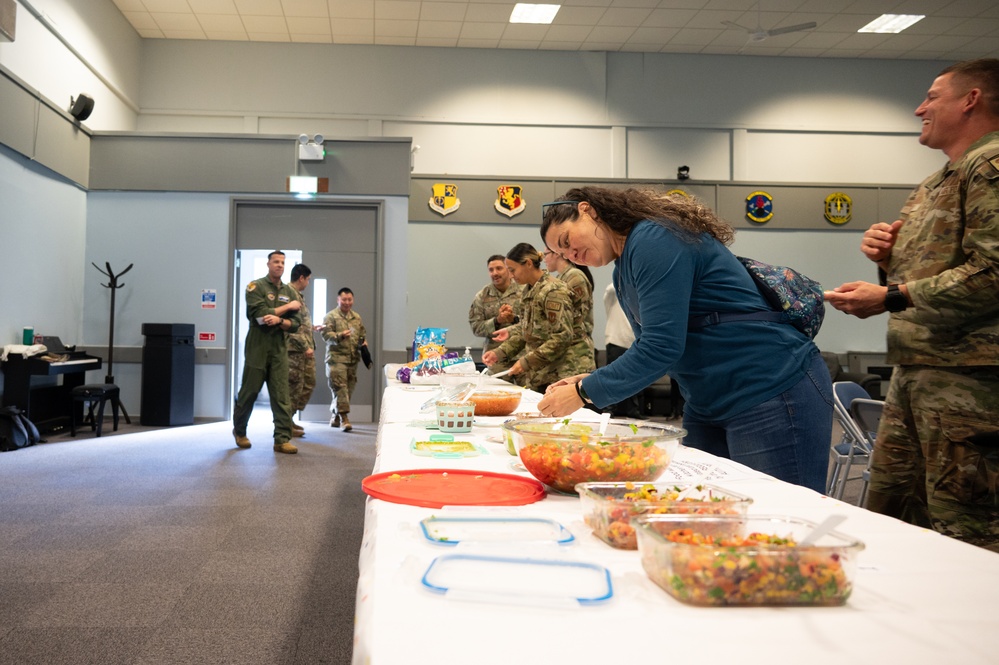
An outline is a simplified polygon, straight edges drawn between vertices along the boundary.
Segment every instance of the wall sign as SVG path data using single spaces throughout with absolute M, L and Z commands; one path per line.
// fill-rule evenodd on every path
M 746 215 L 747 219 L 753 222 L 761 224 L 768 222 L 773 216 L 773 197 L 764 191 L 755 191 L 746 198 Z
M 845 224 L 852 219 L 852 200 L 847 194 L 840 192 L 835 192 L 825 197 L 824 208 L 824 216 L 826 220 L 833 224 L 840 225 Z
M 201 309 L 216 309 L 217 293 L 216 289 L 203 289 L 201 295 Z
M 498 197 L 494 202 L 494 209 L 510 218 L 522 212 L 526 209 L 526 203 L 522 195 L 522 187 L 519 185 L 502 185 L 497 188 Z
M 460 203 L 457 192 L 457 185 L 449 183 L 434 183 L 432 186 L 432 195 L 429 201 L 430 208 L 441 215 L 445 216 L 459 209 Z

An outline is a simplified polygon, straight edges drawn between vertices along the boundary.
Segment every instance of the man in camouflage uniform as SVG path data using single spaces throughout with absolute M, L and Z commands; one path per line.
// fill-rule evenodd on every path
M 245 293 L 249 330 L 245 341 L 244 366 L 241 386 L 236 399 L 233 418 L 234 424 L 233 432 L 237 447 L 246 449 L 252 446 L 246 435 L 246 428 L 259 392 L 266 380 L 274 423 L 274 451 L 293 455 L 298 449 L 289 441 L 292 437 L 292 414 L 289 400 L 288 359 L 285 332 L 293 333 L 299 329 L 299 311 L 301 304 L 296 298 L 296 293 L 289 285 L 280 282 L 284 271 L 285 254 L 275 250 L 268 255 L 268 276 L 250 282 Z
M 289 366 L 289 396 L 292 413 L 303 411 L 308 404 L 316 384 L 315 347 L 314 331 L 310 312 L 302 296 L 310 281 L 311 271 L 305 264 L 297 264 L 292 269 L 290 286 L 295 290 L 297 300 L 301 303 L 300 314 L 300 325 L 298 331 L 287 334 Z M 304 428 L 293 422 L 292 432 L 294 436 L 300 437 L 304 435 Z
M 513 283 L 503 255 L 492 255 L 487 261 L 487 267 L 491 282 L 477 293 L 470 308 L 468 318 L 473 334 L 485 338 L 483 353 L 498 348 L 501 343 L 492 339 L 492 334 L 499 330 L 517 323 L 521 312 L 521 300 L 524 289 L 522 285 Z M 513 359 L 508 362 L 498 363 L 491 368 L 492 374 L 508 369 L 512 365 Z
M 570 376 L 592 372 L 596 368 L 594 343 L 592 337 L 593 323 L 593 306 L 592 285 L 586 274 L 581 269 L 559 255 L 546 248 L 543 252 L 544 259 L 549 272 L 556 273 L 559 279 L 564 282 L 569 290 L 573 308 L 573 341 L 569 351 L 565 367 L 567 371 L 571 371 Z
M 918 186 L 907 199 L 898 221 L 873 225 L 864 235 L 862 251 L 880 267 L 882 285 L 851 281 L 825 295 L 832 306 L 861 318 L 889 311 L 888 361 L 898 364 L 892 376 L 872 459 L 869 508 L 999 552 L 999 283 L 999 59 L 984 59 L 959 63 L 941 71 L 915 114 L 922 119 L 921 144 L 944 151 L 950 162 Z
M 571 298 L 567 287 L 563 282 L 540 269 L 541 255 L 534 251 L 534 255 L 519 263 L 508 259 L 508 265 L 515 266 L 514 279 L 527 286 L 522 297 L 522 315 L 519 322 L 496 333 L 493 337 L 502 342 L 498 348 L 484 353 L 483 362 L 490 366 L 523 353 L 511 366 L 512 374 L 525 374 L 527 387 L 542 393 L 549 384 L 572 374 L 568 365 L 568 353 L 573 337 L 573 320 Z
M 338 307 L 326 314 L 322 330 L 322 335 L 327 344 L 326 362 L 328 366 L 328 379 L 332 397 L 330 427 L 340 427 L 345 433 L 353 430 L 348 416 L 350 409 L 350 398 L 357 381 L 357 365 L 360 359 L 360 348 L 367 345 L 366 333 L 361 316 L 352 310 L 354 301 L 352 289 L 344 287 L 338 293 Z

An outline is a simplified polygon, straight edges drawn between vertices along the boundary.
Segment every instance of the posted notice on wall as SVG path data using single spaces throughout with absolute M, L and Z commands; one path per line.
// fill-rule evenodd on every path
M 201 309 L 215 309 L 217 300 L 217 289 L 203 289 L 201 295 Z

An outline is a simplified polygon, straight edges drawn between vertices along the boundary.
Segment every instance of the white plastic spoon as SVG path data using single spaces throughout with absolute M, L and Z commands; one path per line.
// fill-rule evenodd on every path
M 674 501 L 677 502 L 682 501 L 704 483 L 715 468 L 712 464 L 707 467 L 701 473 L 691 481 L 686 488 L 679 493 Z
M 835 514 L 829 516 L 818 525 L 809 533 L 799 541 L 798 547 L 805 547 L 813 545 L 825 535 L 834 529 L 840 524 L 847 519 L 847 515 Z
M 599 426 L 599 433 L 602 437 L 606 432 L 609 422 L 611 416 L 610 412 L 606 412 L 601 414 Z

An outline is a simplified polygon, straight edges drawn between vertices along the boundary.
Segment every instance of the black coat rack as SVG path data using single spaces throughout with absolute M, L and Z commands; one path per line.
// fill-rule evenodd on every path
M 115 384 L 113 373 L 114 326 L 115 316 L 115 308 L 116 290 L 125 284 L 118 282 L 119 278 L 131 270 L 134 264 L 130 264 L 122 271 L 116 275 L 113 272 L 109 262 L 105 262 L 106 270 L 103 270 L 94 263 L 91 264 L 109 279 L 108 283 L 101 285 L 111 290 L 110 307 L 109 342 L 107 357 L 107 372 L 105 379 L 105 384 Z M 119 405 L 127 423 L 131 425 L 131 421 L 123 402 L 119 401 Z

